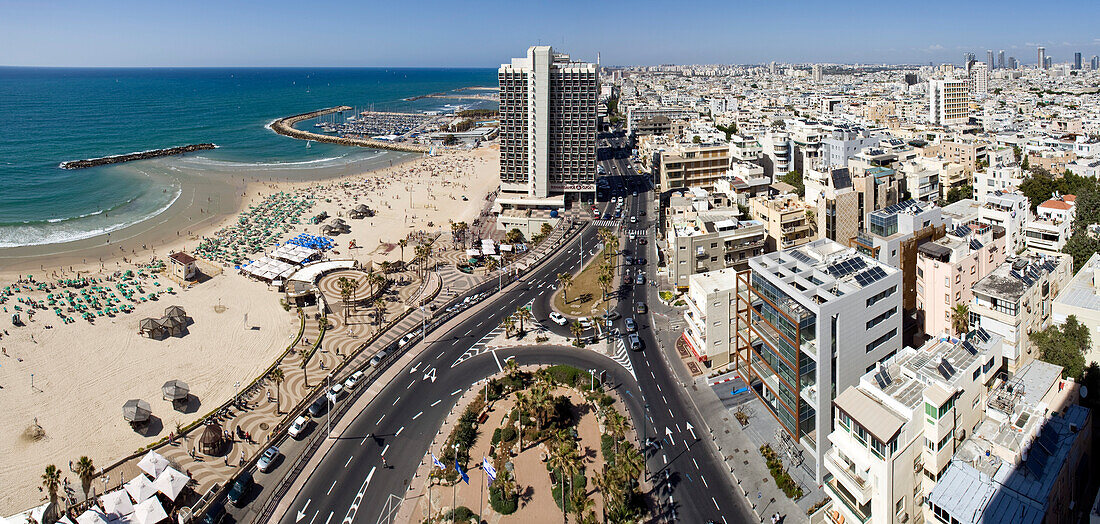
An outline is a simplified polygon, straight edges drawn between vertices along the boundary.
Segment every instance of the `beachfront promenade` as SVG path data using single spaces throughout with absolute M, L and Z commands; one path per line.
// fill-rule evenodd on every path
M 427 145 L 377 140 L 365 138 L 354 138 L 331 136 L 301 130 L 294 128 L 295 123 L 337 112 L 352 110 L 351 106 L 338 106 L 287 117 L 276 120 L 270 124 L 271 129 L 279 134 L 297 139 L 345 145 L 406 152 L 426 153 L 431 149 Z

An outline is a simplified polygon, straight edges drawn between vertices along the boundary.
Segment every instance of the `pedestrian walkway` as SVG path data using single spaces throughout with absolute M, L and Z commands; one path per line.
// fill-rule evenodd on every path
M 600 219 L 598 220 L 592 220 L 593 226 L 600 228 L 615 228 L 621 225 L 621 219 Z

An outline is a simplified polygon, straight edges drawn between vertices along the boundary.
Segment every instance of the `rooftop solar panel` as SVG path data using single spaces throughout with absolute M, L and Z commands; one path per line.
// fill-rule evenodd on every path
M 983 342 L 988 342 L 991 338 L 987 331 L 980 327 L 978 327 L 974 332 L 978 337 L 982 339 Z
M 983 246 L 983 244 L 979 241 L 975 239 L 971 239 L 970 244 L 970 248 L 973 250 L 980 250 Z
M 827 267 L 827 271 L 836 278 L 842 277 L 864 268 L 868 265 L 866 263 L 861 257 L 853 257 L 831 265 Z
M 799 250 L 795 249 L 788 253 L 792 257 L 807 264 L 811 265 L 817 262 L 813 258 Z
M 969 341 L 964 341 L 962 345 L 962 346 L 966 351 L 972 355 L 976 355 L 978 352 L 977 348 L 972 345 Z

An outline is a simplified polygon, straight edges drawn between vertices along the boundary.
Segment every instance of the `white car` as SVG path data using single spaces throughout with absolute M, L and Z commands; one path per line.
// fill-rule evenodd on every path
M 563 315 L 557 312 L 551 312 L 549 315 L 549 319 L 556 323 L 556 324 L 564 326 L 569 320 Z
M 345 381 L 343 385 L 345 390 L 352 390 L 357 387 L 358 383 L 361 379 L 363 375 L 363 371 L 358 371 L 349 376 Z
M 260 472 L 267 472 L 279 454 L 279 449 L 273 445 L 265 451 L 256 464 Z
M 403 336 L 398 343 L 398 347 L 403 347 L 413 340 L 415 336 L 414 332 L 410 332 Z
M 333 398 L 338 399 L 343 395 L 345 391 L 343 384 L 337 383 L 330 388 L 329 393 Z
M 288 434 L 293 438 L 297 439 L 302 433 L 310 421 L 304 416 L 298 416 L 294 421 L 288 429 Z

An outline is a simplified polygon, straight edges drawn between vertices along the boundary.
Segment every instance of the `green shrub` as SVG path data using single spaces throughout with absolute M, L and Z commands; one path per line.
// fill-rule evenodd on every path
M 489 499 L 490 505 L 494 511 L 503 515 L 508 515 L 514 513 L 518 508 L 519 496 L 513 491 L 505 494 L 503 490 L 499 485 L 495 485 L 490 488 L 490 495 Z
M 500 430 L 500 441 L 506 443 L 514 441 L 517 437 L 517 433 L 515 428 L 511 426 L 506 426 Z
M 615 439 L 610 434 L 601 434 L 601 452 L 604 459 L 609 467 L 613 467 L 615 463 L 614 442 Z
M 449 511 L 444 514 L 444 520 L 449 520 L 458 523 L 467 523 L 472 522 L 476 524 L 480 522 L 480 519 L 478 515 L 474 513 L 468 508 L 464 506 L 460 506 L 450 511 Z
M 553 482 L 552 493 L 556 504 L 559 509 L 563 507 L 561 474 L 557 469 L 547 468 L 550 470 Z M 572 489 L 574 494 L 581 493 L 586 493 L 587 481 L 584 467 L 578 469 L 572 480 Z M 572 502 L 571 497 L 566 497 L 564 510 L 569 513 L 572 509 Z M 563 487 L 570 488 L 567 485 Z
M 491 445 L 496 446 L 500 443 L 501 439 L 501 430 L 502 429 L 498 428 L 494 430 L 491 440 Z
M 777 487 L 781 489 L 789 498 L 796 499 L 801 498 L 803 494 L 803 490 L 786 471 L 781 460 L 778 455 L 769 445 L 765 444 L 759 449 L 764 458 Z

